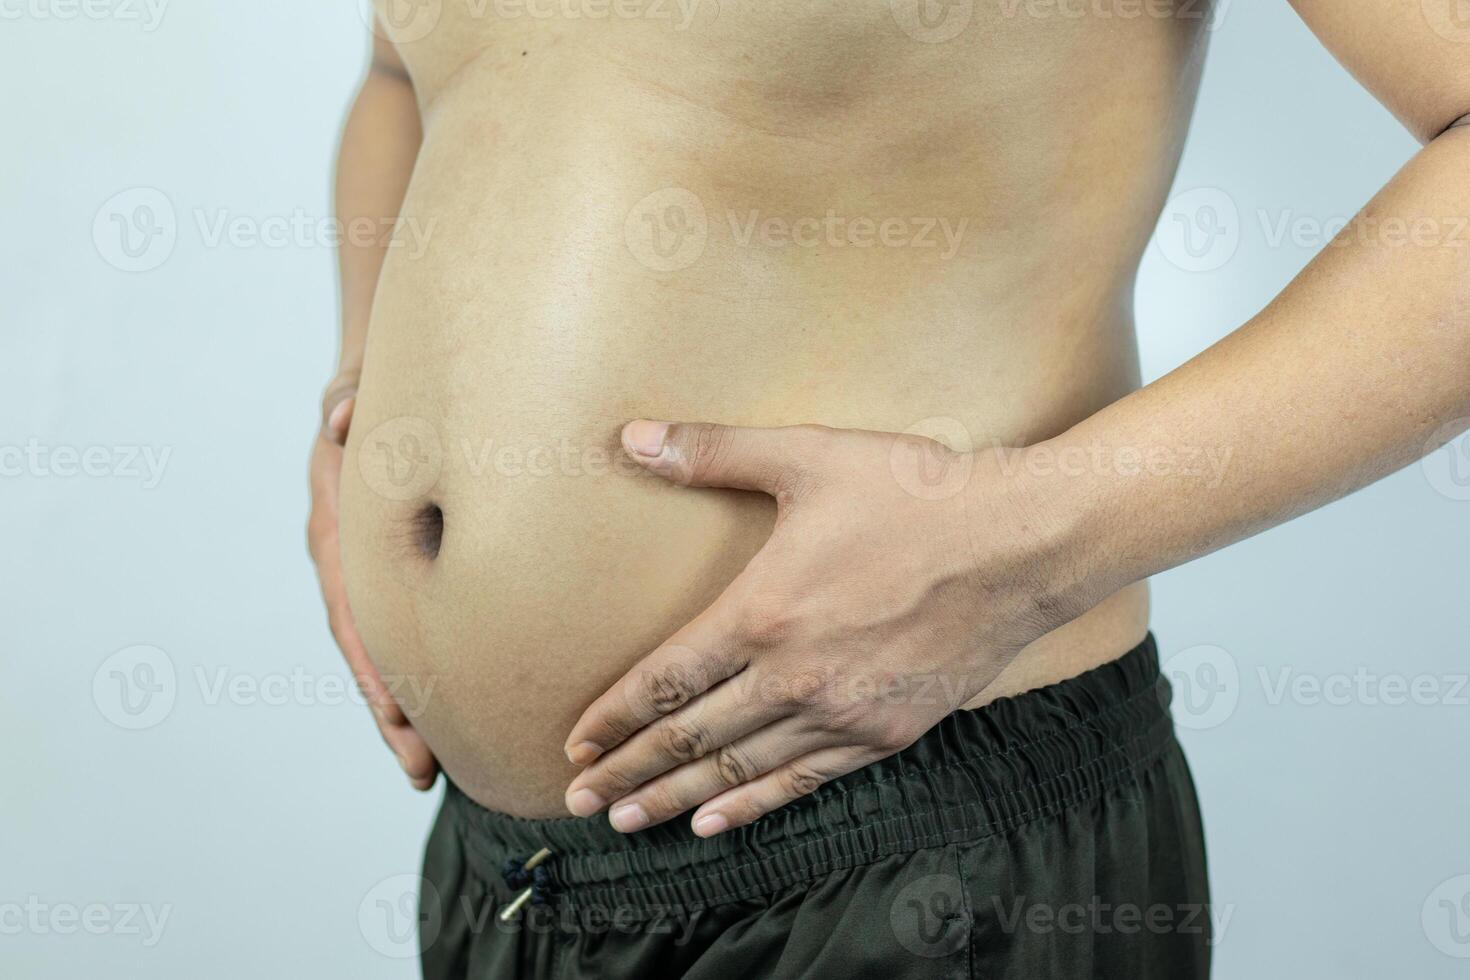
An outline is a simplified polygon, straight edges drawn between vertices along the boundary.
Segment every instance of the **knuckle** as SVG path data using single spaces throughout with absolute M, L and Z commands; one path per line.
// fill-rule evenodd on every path
M 666 664 L 644 672 L 639 686 L 642 705 L 658 715 L 666 715 L 689 701 L 696 694 L 694 680 L 690 670 L 675 664 Z
M 609 761 L 603 763 L 597 775 L 596 785 L 601 789 L 606 791 L 602 795 L 620 796 L 635 788 L 638 784 L 630 775 L 628 771 L 621 762 Z
M 781 782 L 783 789 L 791 795 L 799 797 L 810 794 L 826 781 L 824 777 L 809 765 L 797 762 L 789 765 L 782 773 Z
M 594 735 L 589 739 L 595 743 L 605 744 L 609 742 L 620 743 L 631 737 L 638 729 L 637 724 L 620 713 L 610 713 L 598 720 L 594 726 Z
M 767 683 L 767 694 L 771 701 L 780 706 L 798 711 L 821 721 L 837 711 L 840 705 L 827 671 L 814 665 L 791 670 L 785 670 L 771 677 Z
M 671 786 L 661 785 L 647 789 L 640 797 L 639 802 L 652 820 L 662 820 L 680 813 L 685 807 L 679 800 L 676 790 Z
M 918 736 L 907 721 L 901 718 L 885 718 L 880 719 L 872 725 L 870 740 L 874 746 L 888 754 L 896 753 L 912 744 Z
M 810 708 L 818 728 L 833 733 L 846 733 L 857 729 L 870 716 L 861 704 L 851 699 L 829 694 Z
M 728 810 L 732 819 L 731 823 L 735 825 L 742 825 L 752 823 L 769 811 L 756 798 L 747 795 L 722 806 L 722 810 Z
M 743 752 L 731 745 L 721 746 L 716 755 L 715 766 L 717 776 L 723 786 L 732 787 L 747 783 L 754 774 L 754 768 Z
M 664 753 L 678 762 L 686 762 L 702 757 L 706 751 L 706 733 L 703 727 L 697 724 L 682 720 L 669 718 L 660 726 L 659 735 Z
M 730 454 L 732 439 L 731 430 L 724 426 L 711 423 L 692 423 L 680 427 L 684 432 L 680 433 L 687 448 L 686 457 L 691 468 L 691 475 L 698 476 L 720 468 Z
M 790 638 L 796 629 L 796 616 L 783 602 L 765 599 L 747 604 L 740 619 L 745 639 L 753 646 L 764 649 L 778 646 Z

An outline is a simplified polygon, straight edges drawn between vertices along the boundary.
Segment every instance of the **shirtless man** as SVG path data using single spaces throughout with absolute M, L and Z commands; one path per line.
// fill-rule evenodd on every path
M 379 4 L 373 59 L 344 134 L 337 189 L 341 220 L 397 221 L 420 245 L 343 248 L 343 343 L 313 459 L 312 545 L 337 641 L 374 698 L 378 725 L 415 785 L 449 784 L 426 857 L 421 940 L 426 976 L 769 976 L 1202 977 L 1208 972 L 1207 890 L 1198 813 L 1147 629 L 1146 577 L 1298 515 L 1396 469 L 1456 435 L 1470 414 L 1470 250 L 1446 232 L 1470 212 L 1470 51 L 1451 0 L 1296 0 L 1300 16 L 1425 146 L 1284 294 L 1233 335 L 1141 390 L 1130 309 L 1136 268 L 1171 183 L 1195 98 L 1211 12 L 1200 0 L 1098 0 L 1086 4 L 917 0 L 433 0 Z M 1068 909 L 1167 910 L 1161 927 L 1064 929 Z

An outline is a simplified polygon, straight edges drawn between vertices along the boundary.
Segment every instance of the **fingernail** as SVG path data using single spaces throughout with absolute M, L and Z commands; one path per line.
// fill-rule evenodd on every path
M 600 747 L 591 742 L 583 741 L 569 748 L 566 753 L 569 760 L 572 764 L 585 767 L 598 758 L 602 752 Z
M 624 442 L 629 450 L 639 455 L 647 457 L 657 457 L 662 453 L 666 434 L 670 423 L 645 420 L 636 420 L 626 425 L 623 431 Z
M 571 793 L 567 800 L 568 809 L 575 815 L 585 817 L 598 812 L 606 806 L 606 802 L 597 794 L 589 789 L 584 788 Z
M 624 833 L 635 831 L 647 826 L 649 819 L 646 813 L 639 804 L 626 804 L 614 808 L 610 814 L 610 822 L 615 829 Z
M 697 818 L 692 826 L 696 834 L 701 837 L 709 837 L 725 831 L 729 826 L 728 821 L 722 814 L 714 813 Z

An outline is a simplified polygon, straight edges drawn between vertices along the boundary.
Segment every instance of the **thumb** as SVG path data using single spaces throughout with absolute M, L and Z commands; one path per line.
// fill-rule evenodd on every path
M 819 449 L 818 442 L 826 430 L 816 426 L 796 426 L 776 428 L 737 427 L 710 423 L 674 423 L 639 419 L 627 424 L 622 431 L 622 442 L 629 455 L 641 465 L 671 481 L 687 486 L 732 488 L 764 492 L 779 497 L 786 496 L 807 477 Z

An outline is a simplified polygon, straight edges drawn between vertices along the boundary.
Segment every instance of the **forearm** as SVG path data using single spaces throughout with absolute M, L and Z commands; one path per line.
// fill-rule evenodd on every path
M 1470 411 L 1470 153 L 1470 129 L 1458 127 L 1426 146 L 1279 298 L 1245 326 L 1165 377 L 1019 456 L 1025 478 L 1066 543 L 1058 592 L 1084 605 L 1136 580 L 1193 559 L 1322 505 L 1413 461 L 1463 429 Z
M 378 56 L 363 84 L 349 115 L 342 138 L 337 167 L 335 203 L 339 227 L 346 229 L 339 252 L 339 264 L 342 324 L 339 375 L 353 377 L 360 371 L 374 293 L 422 139 L 419 113 L 412 85 L 398 67 L 383 64 Z

